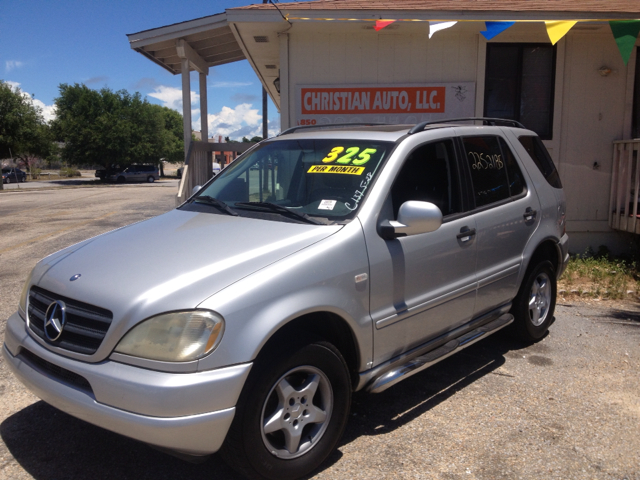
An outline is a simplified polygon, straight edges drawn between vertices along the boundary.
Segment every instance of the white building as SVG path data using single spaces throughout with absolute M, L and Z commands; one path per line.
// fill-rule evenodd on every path
M 307 124 L 365 122 L 416 123 L 423 120 L 466 116 L 514 118 L 540 134 L 558 167 L 567 197 L 567 225 L 573 253 L 605 244 L 613 251 L 629 251 L 640 229 L 638 201 L 640 178 L 637 155 L 640 133 L 640 65 L 636 37 L 627 35 L 631 54 L 626 65 L 609 21 L 640 19 L 640 3 L 636 0 L 538 0 L 489 1 L 485 0 L 320 0 L 303 2 L 252 5 L 230 9 L 224 13 L 129 35 L 130 46 L 174 74 L 182 74 L 186 132 L 191 132 L 189 70 L 199 70 L 202 119 L 206 119 L 206 76 L 209 67 L 247 59 L 279 110 L 282 128 Z M 504 29 L 506 20 L 516 22 L 488 41 L 482 33 L 489 27 Z M 380 30 L 382 20 L 396 20 Z M 545 21 L 572 22 L 546 25 Z M 633 31 L 635 22 L 625 26 Z M 208 132 L 204 121 L 203 136 Z

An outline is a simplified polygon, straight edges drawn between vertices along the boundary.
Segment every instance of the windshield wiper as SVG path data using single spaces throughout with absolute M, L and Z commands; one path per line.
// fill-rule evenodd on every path
M 195 198 L 193 202 L 206 204 L 211 205 L 233 216 L 239 216 L 239 214 L 224 202 L 213 197 L 206 195 L 202 195 Z
M 237 207 L 264 210 L 270 211 L 276 213 L 281 213 L 287 215 L 291 215 L 305 222 L 318 225 L 324 225 L 324 223 L 310 217 L 304 213 L 300 213 L 283 206 L 269 202 L 236 202 L 234 206 Z

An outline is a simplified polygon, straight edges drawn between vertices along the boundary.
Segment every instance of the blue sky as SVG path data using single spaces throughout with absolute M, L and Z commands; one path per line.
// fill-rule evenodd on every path
M 6 0 L 0 10 L 0 79 L 19 86 L 24 92 L 34 95 L 36 104 L 43 108 L 46 119 L 54 114 L 52 106 L 59 93 L 58 86 L 63 83 L 83 83 L 91 88 L 136 91 L 151 102 L 175 108 L 181 112 L 181 75 L 175 76 L 131 49 L 126 35 L 149 29 L 223 12 L 227 8 L 258 3 L 254 0 L 211 0 L 207 1 L 183 0 L 112 0 L 103 2 L 70 0 Z M 233 138 L 262 134 L 261 120 L 262 110 L 260 82 L 246 60 L 210 69 L 208 80 L 208 106 L 210 134 L 229 135 Z M 269 99 L 270 136 L 279 131 L 279 114 Z M 194 103 L 192 117 L 195 129 L 200 130 L 198 104 Z M 192 90 L 197 90 L 197 74 L 192 73 Z

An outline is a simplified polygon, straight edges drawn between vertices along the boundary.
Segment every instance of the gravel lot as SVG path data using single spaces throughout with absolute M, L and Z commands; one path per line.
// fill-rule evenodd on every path
M 591 479 L 640 480 L 640 306 L 633 304 L 572 303 L 560 299 L 550 336 L 529 347 L 511 341 L 506 334 L 499 333 L 378 395 L 355 394 L 348 429 L 338 449 L 312 478 L 321 479 Z M 58 411 L 31 395 L 11 374 L 0 359 L 0 479 L 219 479 L 238 478 L 215 456 L 202 465 L 189 464 L 134 441 L 90 425 Z M 64 247 L 100 233 L 165 212 L 174 206 L 176 182 L 38 191 L 7 191 L 0 194 L 0 339 L 4 336 L 5 319 L 15 311 L 24 279 L 37 260 Z M 170 261 L 181 245 L 167 245 L 164 252 L 158 252 L 158 261 Z

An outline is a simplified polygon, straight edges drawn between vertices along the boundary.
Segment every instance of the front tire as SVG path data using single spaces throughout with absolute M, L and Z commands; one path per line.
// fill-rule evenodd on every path
M 528 270 L 523 283 L 513 303 L 511 311 L 514 317 L 514 331 L 518 337 L 528 343 L 536 342 L 545 336 L 552 321 L 555 308 L 557 288 L 555 269 L 550 261 L 542 261 Z
M 351 400 L 351 384 L 347 366 L 340 352 L 330 343 L 318 341 L 289 352 L 282 352 L 274 358 L 259 358 L 254 367 L 238 402 L 235 418 L 224 445 L 220 453 L 230 466 L 247 477 L 253 479 L 286 480 L 299 478 L 315 470 L 335 448 L 345 428 Z

